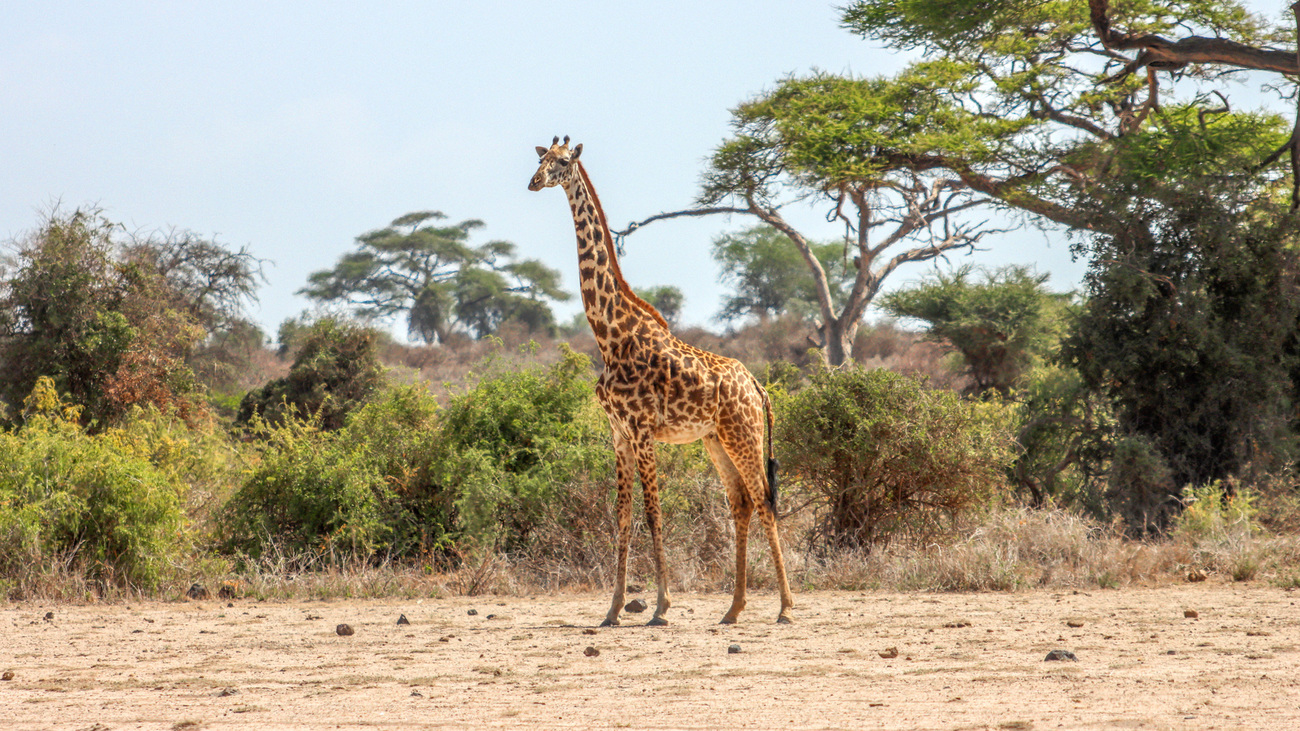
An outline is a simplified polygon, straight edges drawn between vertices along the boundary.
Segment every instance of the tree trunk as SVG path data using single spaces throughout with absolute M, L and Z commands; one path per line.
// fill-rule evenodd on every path
M 856 333 L 857 321 L 845 323 L 842 318 L 831 318 L 821 327 L 823 359 L 828 367 L 839 367 L 852 360 L 852 344 Z

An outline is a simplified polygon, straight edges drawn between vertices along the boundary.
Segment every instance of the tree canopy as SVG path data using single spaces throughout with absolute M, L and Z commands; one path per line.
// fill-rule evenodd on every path
M 565 301 L 571 296 L 560 288 L 560 273 L 533 259 L 516 260 L 514 243 L 493 240 L 476 246 L 469 242 L 471 232 L 485 226 L 481 220 L 468 220 L 452 225 L 435 225 L 447 217 L 438 211 L 421 211 L 400 216 L 387 227 L 357 236 L 357 250 L 342 256 L 333 269 L 314 272 L 300 293 L 318 301 L 344 304 L 360 317 L 384 319 L 406 312 L 409 336 L 431 343 L 444 341 L 456 330 L 477 338 L 493 333 L 506 321 L 518 322 L 530 330 L 548 330 L 555 327 L 549 301 Z

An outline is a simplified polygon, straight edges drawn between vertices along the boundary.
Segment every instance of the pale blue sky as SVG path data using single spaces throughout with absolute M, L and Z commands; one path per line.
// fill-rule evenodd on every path
M 413 210 L 437 209 L 454 219 L 480 218 L 488 224 L 476 240 L 505 239 L 563 272 L 567 289 L 577 292 L 572 224 L 562 192 L 525 189 L 537 163 L 533 147 L 565 133 L 584 144 L 584 159 L 613 226 L 691 204 L 706 157 L 728 133 L 729 109 L 791 73 L 823 70 L 868 75 L 895 72 L 905 61 L 841 30 L 833 4 L 765 1 L 622 3 L 563 0 L 543 3 L 488 2 L 215 2 L 13 3 L 0 27 L 0 160 L 0 238 L 10 239 L 37 225 L 40 210 L 57 200 L 66 208 L 95 203 L 130 229 L 184 227 L 274 262 L 253 313 L 268 331 L 310 304 L 294 294 L 311 271 L 330 267 L 358 235 Z M 629 238 L 623 270 L 634 287 L 674 284 L 686 294 L 685 322 L 709 324 L 723 294 L 708 248 L 714 235 L 751 224 L 750 218 L 715 218 L 658 223 Z M 1051 272 L 1057 289 L 1076 287 L 1085 267 L 1071 262 L 1065 238 L 1030 230 L 988 240 L 977 264 L 1026 263 Z M 899 271 L 895 284 L 920 277 L 926 266 Z M 821 217 L 807 211 L 796 219 L 811 228 Z M 830 238 L 837 230 L 825 225 L 813 233 Z

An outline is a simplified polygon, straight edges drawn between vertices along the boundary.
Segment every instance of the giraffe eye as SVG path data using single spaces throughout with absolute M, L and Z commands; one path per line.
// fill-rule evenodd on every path
M 561 166 L 566 166 L 570 163 L 568 162 L 570 161 L 561 159 L 556 162 Z

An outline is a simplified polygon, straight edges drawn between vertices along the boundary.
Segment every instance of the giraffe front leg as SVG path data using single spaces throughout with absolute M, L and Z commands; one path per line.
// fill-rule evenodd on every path
M 647 526 L 651 535 L 656 573 L 657 591 L 657 601 L 654 615 L 647 624 L 651 626 L 661 626 L 669 624 L 664 615 L 671 605 L 668 586 L 668 573 L 663 534 L 663 519 L 657 482 L 656 459 L 652 436 L 646 431 L 636 440 L 636 455 L 643 491 L 644 509 Z
M 634 456 L 630 446 L 614 432 L 616 459 L 617 499 L 616 507 L 617 515 L 617 536 L 615 588 L 611 605 L 606 617 L 601 626 L 618 626 L 620 613 L 624 605 L 626 588 L 627 561 L 631 535 L 632 513 L 632 491 L 634 476 Z

